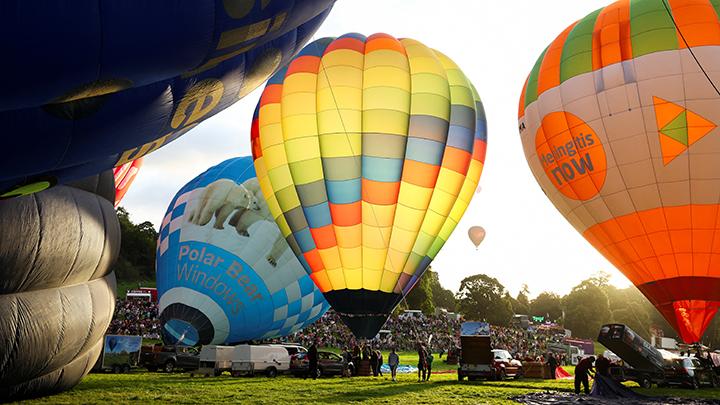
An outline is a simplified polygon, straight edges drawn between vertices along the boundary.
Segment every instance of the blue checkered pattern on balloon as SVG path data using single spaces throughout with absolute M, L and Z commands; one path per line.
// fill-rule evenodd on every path
M 174 343 L 199 344 L 226 344 L 289 335 L 316 321 L 328 308 L 328 304 L 293 254 L 270 215 L 259 191 L 251 157 L 231 159 L 209 169 L 182 188 L 171 202 L 160 228 L 156 269 L 164 340 Z M 245 219 L 245 212 L 252 209 L 249 215 L 259 214 L 261 218 L 243 226 L 247 236 L 238 227 Z M 228 197 L 238 192 L 254 195 L 257 201 L 243 197 L 236 201 Z M 233 206 L 233 214 L 224 216 L 218 214 L 225 203 Z M 203 209 L 213 213 L 202 220 L 197 219 Z

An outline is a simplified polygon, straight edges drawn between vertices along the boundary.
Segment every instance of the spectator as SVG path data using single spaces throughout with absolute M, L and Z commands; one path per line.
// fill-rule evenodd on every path
M 307 354 L 309 365 L 309 372 L 312 378 L 315 379 L 317 378 L 318 364 L 318 357 L 317 346 L 314 341 L 312 345 L 309 349 Z
M 425 348 L 422 344 L 418 342 L 417 344 L 418 358 L 418 382 L 424 381 L 426 376 L 427 358 L 427 352 Z
M 372 349 L 369 349 L 370 353 L 370 364 L 373 376 L 376 377 L 378 376 L 378 358 L 377 351 Z
M 399 357 L 396 352 L 394 348 L 393 348 L 390 353 L 388 358 L 388 362 L 391 372 L 392 381 L 397 382 L 396 378 L 397 368 L 399 364 Z
M 547 364 L 550 370 L 550 378 L 555 380 L 556 376 L 556 371 L 558 364 L 558 363 L 557 359 L 553 353 L 549 352 L 547 353 L 547 357 L 548 359 Z
M 379 376 L 383 377 L 382 370 L 383 360 L 383 356 L 381 351 L 379 350 L 377 350 L 377 356 L 378 360 L 377 365 L 377 371 L 379 375 Z
M 434 359 L 431 351 L 428 350 L 426 359 L 426 363 L 427 375 L 426 373 L 425 381 L 429 381 L 432 369 L 432 364 Z

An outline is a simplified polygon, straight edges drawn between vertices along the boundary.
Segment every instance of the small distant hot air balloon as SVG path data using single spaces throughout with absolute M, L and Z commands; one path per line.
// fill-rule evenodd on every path
M 137 159 L 114 168 L 113 172 L 115 184 L 115 207 L 119 206 L 120 202 L 129 189 L 143 163 L 143 158 Z
M 210 168 L 183 187 L 172 201 L 160 229 L 157 259 L 157 280 L 163 339 L 167 343 L 192 345 L 233 343 L 284 336 L 298 331 L 323 315 L 329 306 L 290 249 L 273 219 L 262 196 L 250 156 L 230 159 Z
M 326 298 L 357 337 L 370 338 L 375 336 L 393 309 L 415 284 L 453 231 L 473 196 L 483 167 L 486 145 L 486 123 L 481 101 L 472 85 L 455 63 L 441 53 L 411 39 L 398 39 L 385 34 L 372 35 L 349 34 L 336 38 L 322 38 L 305 47 L 291 63 L 271 78 L 262 95 L 252 129 L 253 150 L 258 177 L 272 213 L 294 252 Z
M 520 99 L 519 126 L 527 162 L 544 192 L 571 224 L 644 293 L 687 343 L 698 342 L 720 305 L 720 203 L 720 134 L 716 126 L 720 121 L 720 60 L 717 56 L 720 49 L 720 4 L 706 0 L 622 0 L 590 14 L 564 30 L 539 57 L 527 80 Z
M 468 234 L 469 238 L 476 248 L 477 249 L 484 239 L 486 235 L 486 232 L 484 228 L 480 226 L 473 226 L 468 229 Z

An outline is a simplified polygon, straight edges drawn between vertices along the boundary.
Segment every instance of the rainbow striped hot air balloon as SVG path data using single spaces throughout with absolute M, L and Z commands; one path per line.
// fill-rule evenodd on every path
M 472 84 L 448 57 L 412 39 L 398 39 L 385 34 L 371 35 L 348 34 L 337 38 L 322 38 L 305 47 L 289 65 L 271 78 L 263 93 L 252 128 L 253 149 L 258 177 L 272 213 L 291 247 L 326 298 L 358 337 L 373 338 L 403 296 L 409 292 L 453 231 L 473 196 L 483 167 L 486 145 L 486 124 L 482 104 Z
M 717 125 L 720 120 L 720 20 L 720 3 L 708 0 L 622 0 L 590 14 L 564 30 L 541 55 L 530 74 L 520 99 L 520 132 L 529 166 L 548 197 L 575 228 L 618 268 L 648 297 L 686 342 L 698 342 L 720 304 L 720 143 Z

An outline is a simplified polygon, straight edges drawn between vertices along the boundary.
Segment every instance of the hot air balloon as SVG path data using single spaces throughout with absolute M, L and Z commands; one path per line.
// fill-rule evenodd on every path
M 182 188 L 171 202 L 160 229 L 156 268 L 163 341 L 188 345 L 207 344 L 227 344 L 283 336 L 293 333 L 312 323 L 326 312 L 329 306 L 290 249 L 271 216 L 256 177 L 251 156 L 226 160 L 202 173 Z
M 468 236 L 471 241 L 477 249 L 484 239 L 485 238 L 486 232 L 484 228 L 480 226 L 473 226 L 468 229 Z
M 217 0 L 194 2 L 128 0 L 106 4 L 88 0 L 68 1 L 9 0 L 3 3 L 0 19 L 0 32 L 5 43 L 0 71 L 0 128 L 3 134 L 1 148 L 7 152 L 0 162 L 0 199 L 36 192 L 54 185 L 89 176 L 136 159 L 174 140 L 201 122 L 231 105 L 260 85 L 308 41 L 327 15 L 335 0 L 249 0 L 239 1 Z
M 561 213 L 596 248 L 632 281 L 665 317 L 685 342 L 698 342 L 720 304 L 720 239 L 718 215 L 720 188 L 720 134 L 716 127 L 720 120 L 720 60 L 717 56 L 720 44 L 719 4 L 705 0 L 624 0 L 595 11 L 568 27 L 546 48 L 531 71 L 520 98 L 519 127 L 527 162 L 540 186 Z
M 486 123 L 481 101 L 470 81 L 448 57 L 412 39 L 398 39 L 385 34 L 372 35 L 349 34 L 336 38 L 322 38 L 305 47 L 288 65 L 269 80 L 257 109 L 251 133 L 256 171 L 271 212 L 295 254 L 330 303 L 357 337 L 373 338 L 394 308 L 415 284 L 453 231 L 474 194 L 484 162 L 486 143 Z
M 117 207 L 129 189 L 143 163 L 143 158 L 140 158 L 124 164 L 113 169 L 115 188 L 115 207 Z
M 113 316 L 115 300 L 115 274 L 110 270 L 120 250 L 120 226 L 112 204 L 114 197 L 111 170 L 87 180 L 0 202 L 0 284 L 0 402 L 44 395 L 65 390 L 74 386 L 90 371 L 102 349 L 104 334 Z

